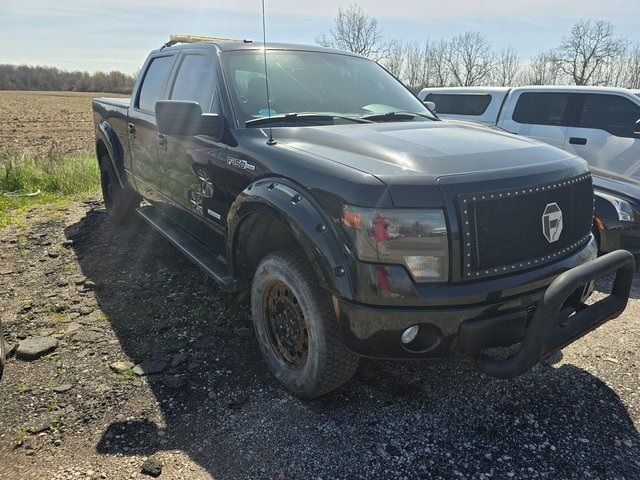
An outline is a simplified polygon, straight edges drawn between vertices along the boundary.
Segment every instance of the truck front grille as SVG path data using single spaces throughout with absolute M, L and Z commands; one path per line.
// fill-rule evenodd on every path
M 588 242 L 592 225 L 593 209 L 593 194 L 590 174 L 584 174 L 573 178 L 541 185 L 514 188 L 503 190 L 462 195 L 458 199 L 462 223 L 463 261 L 463 278 L 468 279 L 500 275 L 537 267 L 568 255 L 582 247 Z M 562 228 L 558 236 L 558 220 L 561 216 Z M 546 217 L 547 226 L 545 230 L 543 217 Z

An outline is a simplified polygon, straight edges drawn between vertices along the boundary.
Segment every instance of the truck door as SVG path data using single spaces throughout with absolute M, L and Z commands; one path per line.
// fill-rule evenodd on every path
M 158 152 L 158 135 L 155 116 L 155 101 L 162 99 L 175 55 L 165 55 L 151 58 L 147 63 L 141 85 L 132 103 L 127 128 L 132 162 L 131 169 L 136 179 L 136 184 L 140 192 L 149 200 L 158 201 L 162 200 L 161 187 L 163 173 L 159 165 Z
M 224 252 L 222 241 L 228 207 L 225 201 L 224 178 L 223 171 L 227 166 L 224 154 L 227 146 L 206 135 L 187 136 L 161 135 L 158 145 L 159 151 L 159 164 L 163 174 L 163 192 L 167 198 L 167 212 L 175 222 L 182 226 L 214 250 Z M 179 101 L 196 101 L 204 113 L 221 113 L 217 95 L 217 85 L 213 62 L 207 50 L 190 49 L 183 52 L 177 60 L 177 69 L 169 83 L 167 99 Z
M 583 158 L 591 165 L 640 180 L 640 139 L 633 134 L 635 124 L 640 118 L 640 103 L 620 94 L 608 93 L 587 93 L 581 95 L 576 126 L 569 127 L 564 149 Z
M 569 92 L 524 91 L 520 93 L 513 93 L 518 96 L 512 99 L 509 105 L 509 109 L 506 113 L 504 121 L 501 121 L 499 126 L 510 132 L 529 137 L 563 149 L 570 119 L 570 100 L 577 95 Z

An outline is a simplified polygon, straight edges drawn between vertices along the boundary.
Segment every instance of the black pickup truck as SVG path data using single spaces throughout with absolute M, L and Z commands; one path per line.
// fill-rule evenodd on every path
M 558 149 L 509 134 L 439 121 L 421 101 L 376 63 L 351 53 L 315 47 L 187 37 L 174 39 L 148 56 L 129 102 L 118 99 L 96 99 L 93 104 L 97 151 L 107 212 L 116 224 L 140 215 L 229 292 L 251 288 L 251 305 L 256 335 L 270 370 L 290 391 L 310 399 L 343 385 L 356 370 L 359 356 L 386 358 L 467 357 L 488 375 L 506 378 L 524 373 L 543 358 L 618 315 L 626 307 L 635 263 L 628 251 L 616 251 L 596 259 L 597 248 L 591 233 L 594 200 L 591 177 L 585 161 Z M 594 304 L 584 304 L 599 276 L 615 273 L 612 293 Z M 515 354 L 505 359 L 492 358 L 486 350 L 521 343 Z

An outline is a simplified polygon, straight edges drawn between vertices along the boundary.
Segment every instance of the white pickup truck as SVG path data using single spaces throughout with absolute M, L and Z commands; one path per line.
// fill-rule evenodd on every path
M 590 166 L 602 168 L 640 181 L 640 92 L 621 88 L 555 86 L 514 87 L 495 87 L 424 88 L 419 95 L 420 100 L 434 103 L 437 114 L 443 119 L 464 120 L 496 126 L 512 133 L 530 137 L 573 153 L 585 159 Z

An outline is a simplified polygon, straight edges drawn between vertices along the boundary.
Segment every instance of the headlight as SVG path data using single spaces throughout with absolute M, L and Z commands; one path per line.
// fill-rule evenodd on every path
M 440 282 L 448 280 L 449 260 L 447 231 L 443 210 L 375 209 L 345 206 L 343 210 L 342 221 L 344 229 L 351 240 L 358 258 L 368 262 L 405 265 L 417 282 Z
M 634 221 L 634 212 L 632 206 L 626 201 L 618 197 L 596 190 L 594 191 L 594 195 L 606 201 L 612 205 L 615 209 L 617 213 L 619 220 L 624 221 Z

